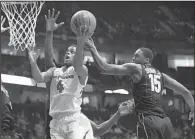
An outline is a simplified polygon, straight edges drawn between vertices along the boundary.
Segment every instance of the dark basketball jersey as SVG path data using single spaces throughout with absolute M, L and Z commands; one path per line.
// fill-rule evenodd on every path
M 10 131 L 14 130 L 15 126 L 15 123 L 13 113 L 12 106 L 7 90 L 3 87 L 1 85 L 2 101 L 2 113 L 0 121 L 1 119 L 1 128 L 3 132 L 12 132 Z
M 163 88 L 163 78 L 161 73 L 150 65 L 142 65 L 142 76 L 141 80 L 137 83 L 134 83 L 133 90 L 134 97 L 135 103 L 135 109 L 137 113 L 151 114 L 152 115 L 160 116 L 164 117 L 165 115 L 164 111 L 161 105 L 161 101 L 160 101 Z

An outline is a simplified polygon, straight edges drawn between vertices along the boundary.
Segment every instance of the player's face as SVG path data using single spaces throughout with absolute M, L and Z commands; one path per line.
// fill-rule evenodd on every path
M 74 56 L 76 52 L 76 47 L 72 46 L 68 47 L 68 48 L 65 54 L 64 59 L 64 63 L 67 64 L 72 65 Z
M 132 62 L 138 64 L 143 64 L 147 63 L 147 61 L 148 59 L 144 57 L 143 53 L 139 48 L 134 54 L 133 59 L 132 57 Z

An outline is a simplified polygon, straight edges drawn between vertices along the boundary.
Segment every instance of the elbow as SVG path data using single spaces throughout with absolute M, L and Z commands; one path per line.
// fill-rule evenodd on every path
M 99 69 L 100 73 L 104 74 L 109 72 L 108 71 L 107 68 L 103 66 L 99 66 Z
M 43 81 L 44 80 L 36 79 L 34 80 L 38 83 L 42 83 Z
M 44 81 L 40 78 L 35 78 L 33 79 L 37 82 L 35 83 L 42 83 Z
M 101 74 L 105 74 L 106 73 L 106 69 L 102 68 L 99 68 L 99 70 Z
M 95 136 L 102 136 L 103 134 L 99 126 L 94 129 L 96 130 L 93 130 Z
M 44 80 L 42 76 L 33 75 L 33 79 L 38 83 L 42 83 Z

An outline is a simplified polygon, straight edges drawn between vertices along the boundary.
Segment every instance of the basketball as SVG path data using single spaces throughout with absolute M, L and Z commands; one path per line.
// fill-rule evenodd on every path
M 96 27 L 96 19 L 94 15 L 90 12 L 85 10 L 82 10 L 77 12 L 72 16 L 71 21 L 71 28 L 73 32 L 77 35 L 80 33 L 80 27 L 85 26 L 87 27 L 88 32 L 86 33 L 91 34 L 94 32 L 94 31 Z

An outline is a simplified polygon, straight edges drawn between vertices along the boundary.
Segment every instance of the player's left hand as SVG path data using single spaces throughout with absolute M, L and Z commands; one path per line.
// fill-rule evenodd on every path
M 129 101 L 122 102 L 119 107 L 118 110 L 118 111 L 121 117 L 122 116 L 123 116 L 133 113 L 134 108 L 135 104 L 134 106 L 134 101 L 132 100 L 127 100 Z
M 1 33 L 2 33 L 8 30 L 10 28 L 8 27 L 4 28 L 3 26 L 6 18 L 5 19 L 2 15 L 1 18 Z
M 191 111 L 189 114 L 189 120 L 192 120 L 192 122 L 191 126 L 194 126 L 195 124 L 195 115 L 194 111 Z

